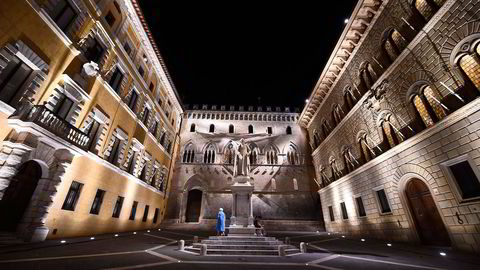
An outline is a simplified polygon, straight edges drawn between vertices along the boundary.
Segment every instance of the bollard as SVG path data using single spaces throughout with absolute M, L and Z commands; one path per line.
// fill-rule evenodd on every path
M 200 249 L 200 255 L 203 256 L 207 255 L 207 245 L 205 244 L 201 244 Z
M 307 247 L 305 242 L 301 242 L 300 245 L 300 252 L 303 253 L 307 253 Z
M 193 243 L 198 243 L 198 236 L 194 236 L 193 241 Z
M 184 240 L 179 240 L 178 244 L 178 248 L 181 252 L 182 251 L 184 250 L 185 242 Z
M 285 237 L 285 244 L 289 245 L 290 243 L 290 238 L 289 237 Z
M 286 246 L 284 245 L 280 245 L 278 248 L 278 255 L 281 256 L 281 257 L 286 256 Z

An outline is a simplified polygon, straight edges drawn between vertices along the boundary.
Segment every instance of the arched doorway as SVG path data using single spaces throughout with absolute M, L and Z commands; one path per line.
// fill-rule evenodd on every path
M 14 231 L 15 230 L 23 215 L 37 186 L 38 182 L 42 175 L 42 168 L 36 161 L 29 161 L 21 165 L 16 175 L 12 179 L 9 185 L 5 191 L 3 199 L 0 202 L 0 211 L 2 216 L 2 220 L 0 228 L 4 230 Z
M 406 195 L 411 211 L 413 219 L 417 229 L 418 234 L 422 243 L 427 245 L 450 246 L 450 240 L 447 231 L 430 192 L 426 184 L 421 180 L 414 178 L 407 183 L 405 190 Z
M 202 191 L 197 189 L 193 189 L 188 192 L 187 203 L 185 218 L 186 223 L 187 222 L 199 222 L 200 214 L 201 210 L 202 196 Z

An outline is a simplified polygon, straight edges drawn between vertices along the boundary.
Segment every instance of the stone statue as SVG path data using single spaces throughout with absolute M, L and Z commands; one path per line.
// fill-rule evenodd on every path
M 251 150 L 247 143 L 246 144 L 243 138 L 236 142 L 235 143 L 234 149 L 235 153 L 233 175 L 234 176 L 248 176 L 250 170 L 249 157 Z

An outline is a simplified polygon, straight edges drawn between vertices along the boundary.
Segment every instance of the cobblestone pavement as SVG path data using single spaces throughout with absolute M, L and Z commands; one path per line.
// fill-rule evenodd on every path
M 0 247 L 0 269 L 66 269 L 70 270 L 81 269 L 214 269 L 218 270 L 225 269 L 274 269 L 278 270 L 289 269 L 388 269 L 480 269 L 480 260 L 477 255 L 452 251 L 453 250 L 385 242 L 369 239 L 356 239 L 336 234 L 310 232 L 272 232 L 268 235 L 282 240 L 289 236 L 291 244 L 298 246 L 302 241 L 308 245 L 308 252 L 285 257 L 269 256 L 201 256 L 180 251 L 177 247 L 177 240 L 184 239 L 187 245 L 191 245 L 194 234 L 201 239 L 209 236 L 209 232 L 194 232 L 162 230 L 153 230 L 94 236 L 92 237 L 52 240 L 35 244 L 19 244 Z

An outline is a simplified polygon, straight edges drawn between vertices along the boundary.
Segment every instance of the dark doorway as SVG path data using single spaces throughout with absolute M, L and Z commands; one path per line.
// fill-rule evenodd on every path
M 188 192 L 187 204 L 186 215 L 186 222 L 199 222 L 200 213 L 201 209 L 202 193 L 202 191 L 194 189 Z
M 39 164 L 34 161 L 29 161 L 21 165 L 16 175 L 12 179 L 9 185 L 5 191 L 3 199 L 0 202 L 0 212 L 2 216 L 2 220 L 0 228 L 4 230 L 14 231 L 15 230 L 23 215 L 37 186 L 38 182 L 42 175 L 42 170 Z
M 421 241 L 424 244 L 442 246 L 450 246 L 450 240 L 447 231 L 430 192 L 428 188 L 424 182 L 418 179 L 411 179 L 406 186 L 406 194 L 414 221 Z

